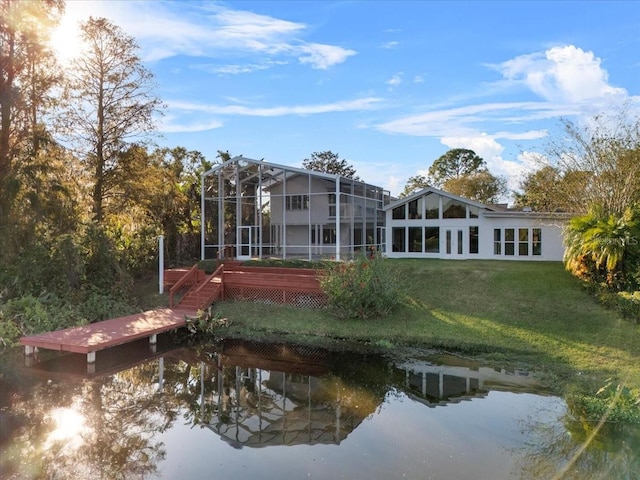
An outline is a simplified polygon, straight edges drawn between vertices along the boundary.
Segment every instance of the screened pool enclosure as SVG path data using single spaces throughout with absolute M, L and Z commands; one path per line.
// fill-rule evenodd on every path
M 255 258 L 304 259 L 312 260 L 324 258 L 345 259 L 359 253 L 383 251 L 385 243 L 385 215 L 383 209 L 390 201 L 390 193 L 379 187 L 344 177 L 240 157 L 235 157 L 203 174 L 201 185 L 202 219 L 201 257 L 205 259 L 218 258 L 233 258 L 243 260 Z

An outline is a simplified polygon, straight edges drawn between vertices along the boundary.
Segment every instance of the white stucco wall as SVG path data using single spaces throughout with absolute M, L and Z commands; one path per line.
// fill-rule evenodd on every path
M 406 204 L 416 196 L 406 198 L 406 202 L 396 202 L 386 210 L 386 256 L 393 258 L 491 259 L 522 261 L 562 261 L 564 253 L 563 231 L 567 218 L 561 215 L 551 213 L 547 214 L 533 212 L 491 211 L 485 207 L 480 209 L 478 218 L 401 219 L 393 219 L 393 209 Z M 411 227 L 421 228 L 430 227 L 439 227 L 439 252 L 425 252 L 424 231 L 422 241 L 422 252 L 411 252 L 409 245 L 409 232 Z M 404 251 L 394 251 L 394 228 L 403 228 L 405 232 Z M 470 253 L 470 227 L 478 227 L 478 253 Z M 506 255 L 505 229 L 513 229 L 514 236 L 513 247 L 513 255 Z M 520 254 L 518 233 L 520 229 L 527 229 L 527 245 L 523 247 L 527 254 Z M 541 247 L 539 255 L 534 255 L 534 229 L 541 229 Z M 494 248 L 494 229 L 500 229 L 501 248 L 500 254 L 496 254 Z M 458 253 L 458 231 L 462 231 L 462 253 Z M 447 254 L 447 231 L 451 231 L 451 251 Z M 468 206 L 478 207 L 478 203 L 470 202 Z

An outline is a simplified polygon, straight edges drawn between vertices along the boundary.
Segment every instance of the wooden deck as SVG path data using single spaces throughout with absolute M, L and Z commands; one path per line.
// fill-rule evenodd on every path
M 195 315 L 198 310 L 206 308 L 218 299 L 227 297 L 274 303 L 285 303 L 313 308 L 324 305 L 324 296 L 316 270 L 266 267 L 243 267 L 232 261 L 229 265 L 222 264 L 209 276 L 196 265 L 189 269 L 165 270 L 165 286 L 170 286 L 169 307 L 57 331 L 23 337 L 20 341 L 25 348 L 25 353 L 29 358 L 38 348 L 86 354 L 88 364 L 95 364 L 96 352 L 148 337 L 151 344 L 156 344 L 157 334 L 186 326 L 185 315 Z M 184 292 L 180 298 L 176 298 L 180 291 Z
M 155 343 L 157 334 L 165 332 L 182 327 L 186 325 L 185 316 L 195 314 L 194 310 L 166 308 L 148 311 L 137 314 L 116 318 L 82 326 L 51 332 L 33 335 L 21 338 L 20 342 L 25 348 L 25 353 L 30 356 L 38 348 L 87 354 L 87 363 L 95 363 L 95 352 L 114 346 L 119 345 L 148 337 L 151 344 Z

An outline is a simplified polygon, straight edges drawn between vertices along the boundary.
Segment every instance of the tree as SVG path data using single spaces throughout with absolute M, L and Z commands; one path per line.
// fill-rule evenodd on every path
M 341 176 L 355 180 L 360 180 L 356 175 L 356 169 L 347 163 L 346 160 L 339 158 L 339 154 L 328 151 L 324 151 L 322 152 L 316 152 L 312 153 L 310 158 L 305 159 L 303 162 L 303 168 L 319 172 L 327 173 Z
M 80 26 L 85 49 L 79 57 L 73 60 L 67 91 L 70 102 L 64 121 L 69 138 L 77 145 L 89 171 L 91 187 L 92 212 L 94 220 L 101 223 L 105 214 L 104 207 L 112 185 L 118 185 L 118 177 L 125 173 L 126 165 L 124 161 L 130 141 L 141 142 L 144 135 L 152 131 L 154 127 L 154 117 L 159 111 L 162 102 L 153 95 L 152 74 L 144 68 L 137 54 L 138 46 L 132 37 L 128 36 L 118 27 L 105 18 L 91 18 Z
M 508 191 L 506 179 L 502 177 L 495 176 L 487 171 L 480 171 L 460 176 L 456 178 L 450 178 L 444 182 L 442 188 L 446 191 L 481 203 L 490 204 L 499 203 Z
M 629 208 L 640 202 L 640 117 L 630 116 L 628 110 L 624 109 L 611 115 L 598 115 L 582 127 L 568 121 L 563 121 L 564 135 L 550 143 L 542 157 L 544 161 L 554 169 L 562 180 L 554 183 L 544 182 L 543 189 L 550 201 L 571 212 L 584 215 L 593 207 L 601 208 L 605 213 L 620 216 Z
M 13 203 L 19 194 L 21 186 L 20 171 L 23 162 L 28 161 L 37 155 L 39 147 L 39 138 L 46 135 L 44 128 L 40 123 L 40 116 L 49 105 L 48 93 L 60 77 L 55 72 L 53 53 L 45 46 L 49 32 L 64 9 L 64 2 L 57 0 L 19 1 L 13 0 L 0 0 L 0 229 L 4 229 L 10 220 Z
M 468 149 L 457 148 L 450 150 L 434 161 L 429 170 L 427 179 L 431 185 L 441 188 L 448 179 L 456 179 L 466 175 L 478 173 L 486 170 L 486 162 L 473 151 Z
M 635 266 L 625 264 L 626 258 L 637 256 L 638 246 L 638 235 L 636 214 L 634 210 L 628 209 L 620 216 L 606 212 L 600 208 L 593 207 L 587 215 L 572 218 L 568 226 L 565 237 L 566 250 L 564 258 L 566 268 L 578 277 L 598 283 L 604 283 L 613 288 L 619 289 L 628 287 L 631 280 L 629 276 Z
M 409 178 L 402 193 L 400 195 L 400 199 L 410 195 L 416 191 L 429 187 L 428 179 L 424 176 L 419 174 Z

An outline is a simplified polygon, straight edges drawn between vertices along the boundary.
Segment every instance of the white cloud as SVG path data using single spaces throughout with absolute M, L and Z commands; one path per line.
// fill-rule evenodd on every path
M 300 45 L 292 50 L 298 50 L 302 53 L 299 57 L 300 63 L 307 63 L 311 64 L 312 68 L 321 69 L 326 69 L 334 65 L 344 62 L 348 57 L 356 54 L 355 50 L 345 49 L 341 47 L 313 43 Z
M 523 84 L 532 91 L 549 102 L 564 103 L 581 103 L 613 96 L 621 96 L 626 97 L 627 93 L 625 89 L 612 86 L 608 83 L 608 72 L 601 67 L 602 60 L 589 51 L 585 51 L 572 45 L 566 46 L 556 46 L 545 51 L 520 56 L 502 63 L 496 67 L 507 80 Z
M 324 104 L 271 107 L 251 107 L 240 105 L 229 105 L 225 106 L 193 103 L 180 101 L 171 101 L 167 102 L 168 106 L 173 110 L 193 112 L 205 112 L 209 114 L 238 115 L 265 117 L 273 117 L 291 115 L 307 115 L 323 113 L 365 110 L 373 108 L 382 99 L 374 97 L 368 97 Z
M 306 42 L 300 38 L 309 30 L 308 25 L 241 10 L 235 10 L 211 3 L 179 2 L 172 3 L 158 2 L 109 2 L 77 1 L 68 6 L 66 15 L 71 20 L 63 21 L 68 29 L 71 21 L 86 20 L 90 15 L 108 18 L 139 42 L 144 60 L 152 62 L 180 55 L 215 58 L 232 54 L 236 57 L 243 56 L 261 60 L 247 63 L 257 65 L 275 65 L 276 61 L 269 63 L 265 59 L 280 60 L 293 57 L 298 59 L 301 64 L 309 64 L 312 68 L 325 69 L 343 62 L 349 57 L 357 53 L 353 50 L 334 45 Z M 180 15 L 176 14 L 175 8 L 180 9 Z
M 159 131 L 163 133 L 188 133 L 205 131 L 223 127 L 223 122 L 216 120 L 187 124 L 183 124 L 177 123 L 173 117 L 164 118 L 159 127 Z
M 402 78 L 403 72 L 398 72 L 400 73 L 395 74 L 387 81 L 385 83 L 390 86 L 391 90 L 402 83 Z
M 386 49 L 391 49 L 396 47 L 400 44 L 399 43 L 398 41 L 390 41 L 386 43 L 382 45 L 381 44 L 381 48 Z

